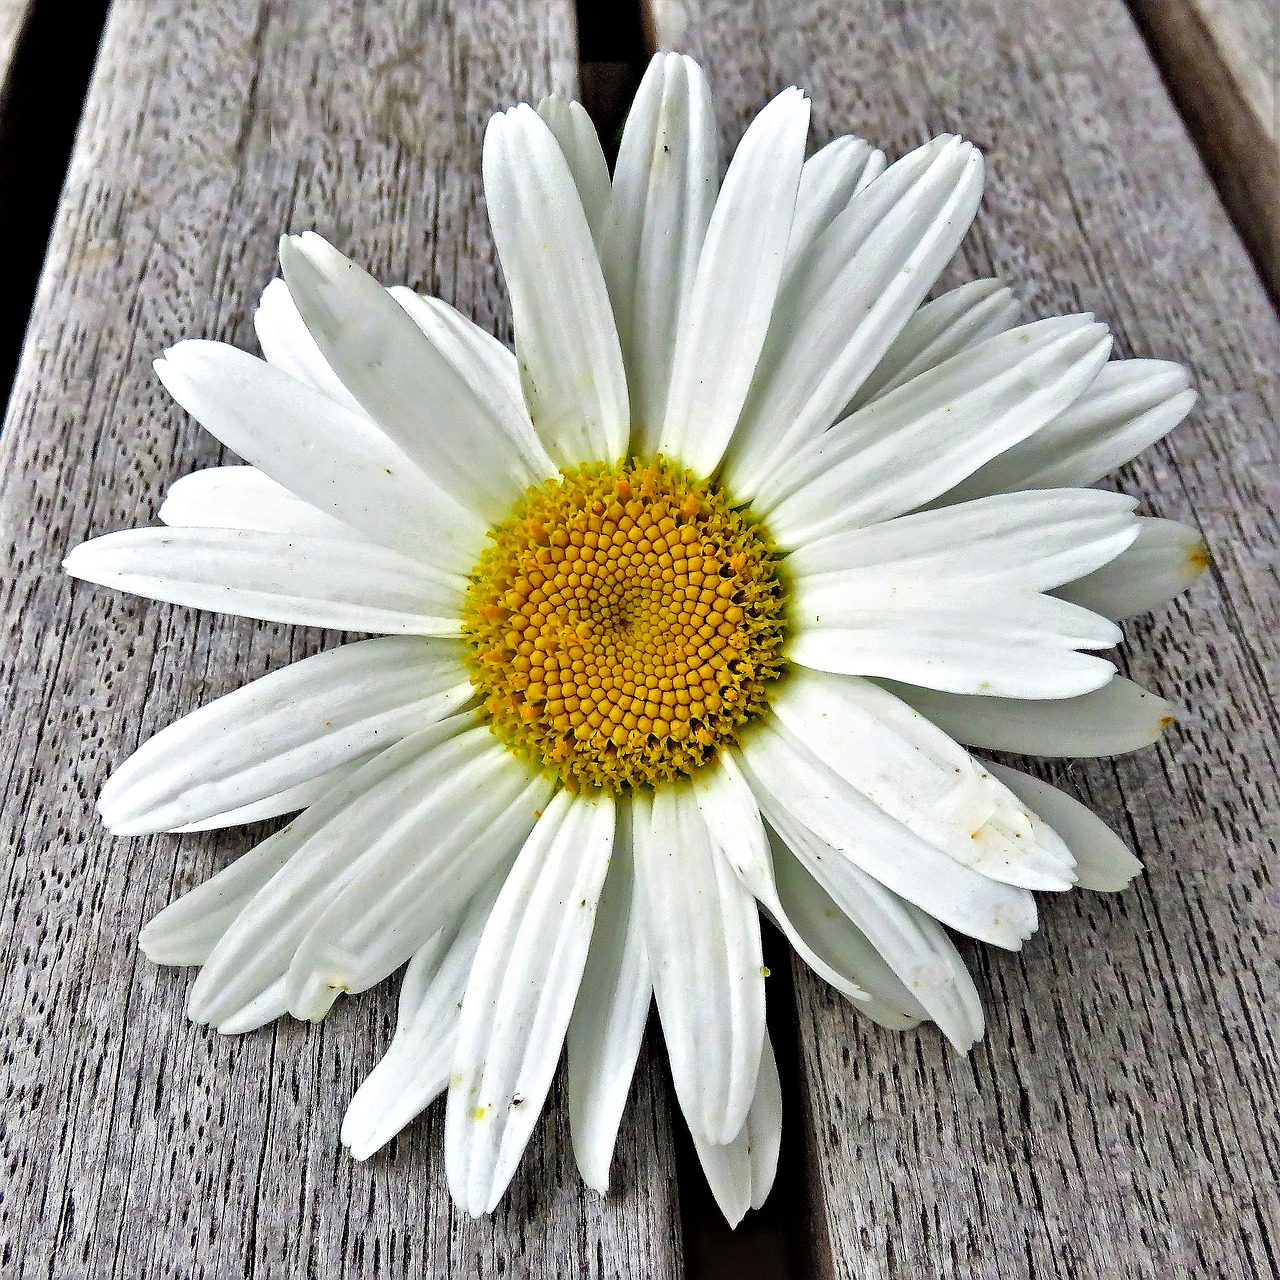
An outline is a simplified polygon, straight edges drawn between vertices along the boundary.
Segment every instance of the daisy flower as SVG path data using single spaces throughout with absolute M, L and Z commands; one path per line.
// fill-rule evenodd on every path
M 157 963 L 200 966 L 188 1011 L 224 1033 L 246 1032 L 284 1014 L 319 1020 L 340 994 L 366 990 L 406 964 L 394 1042 L 350 1103 L 341 1139 L 364 1159 L 446 1092 L 446 1173 L 457 1204 L 476 1215 L 493 1209 L 513 1175 L 566 1046 L 573 1145 L 585 1182 L 602 1192 L 651 1002 L 656 999 L 678 1101 L 720 1205 L 734 1223 L 770 1189 L 782 1123 L 778 1076 L 766 1029 L 760 913 L 772 920 L 807 964 L 879 1023 L 903 1029 L 929 1019 L 962 1051 L 984 1030 L 979 994 L 947 930 L 1015 951 L 1038 925 L 1034 891 L 1119 890 L 1140 865 L 1098 818 L 1042 781 L 971 756 L 969 746 L 1060 756 L 1113 754 L 1153 742 L 1171 713 L 1097 654 L 1121 640 L 1115 619 L 1151 608 L 1188 584 L 1205 560 L 1199 536 L 1094 483 L 1177 424 L 1194 400 L 1183 369 L 1161 361 L 1111 360 L 1108 330 L 1087 313 L 1020 323 L 1009 289 L 982 279 L 924 301 L 976 214 L 984 166 L 970 143 L 943 135 L 891 164 L 865 141 L 843 136 L 805 160 L 810 103 L 791 87 L 758 114 L 720 181 L 714 115 L 704 74 L 688 57 L 655 57 L 630 112 L 613 177 L 582 107 L 554 97 L 495 116 L 483 144 L 484 193 L 514 312 L 515 353 L 440 300 L 384 286 L 313 233 L 287 237 L 254 319 L 265 360 L 217 342 L 181 341 L 155 367 L 176 402 L 247 464 L 197 471 L 171 487 L 156 527 L 107 534 L 71 551 L 68 573 L 155 599 L 254 618 L 375 634 L 285 667 L 181 719 L 140 747 L 101 791 L 102 820 L 119 835 L 209 829 L 297 812 L 288 825 L 154 918 L 140 944 Z

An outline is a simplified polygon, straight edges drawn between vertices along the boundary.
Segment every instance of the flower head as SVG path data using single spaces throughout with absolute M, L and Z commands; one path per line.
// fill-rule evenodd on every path
M 1084 807 L 1036 779 L 974 758 L 968 746 L 1065 756 L 1115 753 L 1155 740 L 1169 707 L 1120 677 L 1101 651 L 1121 639 L 1115 619 L 1168 599 L 1203 567 L 1203 545 L 1191 530 L 1135 515 L 1132 499 L 1091 485 L 1179 422 L 1195 398 L 1177 365 L 1111 360 L 1108 331 L 1088 314 L 1019 323 L 1010 290 L 984 279 L 924 300 L 970 224 L 982 189 L 982 158 L 960 138 L 938 137 L 892 165 L 862 140 L 842 137 L 805 160 L 809 102 L 789 88 L 760 112 L 720 181 L 711 101 L 697 64 L 673 53 L 654 58 L 630 115 L 613 177 L 581 107 L 553 98 L 494 117 L 484 143 L 485 192 L 514 312 L 515 353 L 441 301 L 381 285 L 314 234 L 288 237 L 255 319 L 265 361 L 213 342 L 179 342 L 155 367 L 176 401 L 246 462 L 179 479 L 159 511 L 164 527 L 113 533 L 71 551 L 70 574 L 164 600 L 258 618 L 376 633 L 282 669 L 181 719 L 140 748 L 102 789 L 102 819 L 119 834 L 218 827 L 291 812 L 297 818 L 148 924 L 141 945 L 158 963 L 199 965 L 190 1016 L 234 1034 L 288 1013 L 309 1019 L 407 964 L 394 1043 L 352 1101 L 341 1133 L 363 1159 L 447 1090 L 446 1157 L 453 1196 L 473 1214 L 492 1210 L 516 1169 L 566 1042 L 573 1140 L 585 1181 L 602 1191 L 650 1003 L 656 997 L 678 1099 L 718 1199 L 732 1221 L 767 1194 L 778 1149 L 781 1094 L 767 1033 L 759 911 L 773 919 L 802 959 L 877 1021 L 899 1029 L 930 1019 L 961 1050 L 983 1033 L 979 995 L 946 929 L 1016 950 L 1037 926 L 1034 890 L 1121 889 L 1140 865 Z

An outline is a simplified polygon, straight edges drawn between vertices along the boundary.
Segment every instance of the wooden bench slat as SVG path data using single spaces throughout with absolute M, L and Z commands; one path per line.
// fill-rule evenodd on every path
M 1189 422 L 1123 474 L 1148 511 L 1200 524 L 1211 546 L 1215 567 L 1188 597 L 1131 627 L 1122 662 L 1129 675 L 1185 707 L 1185 717 L 1158 748 L 1116 760 L 1050 768 L 1044 775 L 1081 795 L 1139 849 L 1149 870 L 1125 895 L 1042 896 L 1044 926 L 1017 957 L 969 945 L 990 1021 L 986 1039 L 969 1058 L 955 1056 L 932 1029 L 903 1036 L 877 1029 L 806 972 L 796 973 L 804 1115 L 814 1202 L 813 1272 L 857 1279 L 906 1276 L 1251 1277 L 1276 1274 L 1266 1235 L 1280 1218 L 1277 1196 L 1276 862 L 1277 716 L 1261 675 L 1276 660 L 1275 518 L 1280 325 L 1120 0 L 957 0 L 944 4 L 827 0 L 693 0 L 652 6 L 659 44 L 699 56 L 715 89 L 727 149 L 768 96 L 794 82 L 812 94 L 817 141 L 853 130 L 899 154 L 938 131 L 960 131 L 984 147 L 989 165 L 985 205 L 948 282 L 995 273 L 1013 285 L 1030 317 L 1088 308 L 1115 327 L 1119 354 L 1173 357 L 1190 363 L 1202 397 Z
M 1175 100 L 1230 213 L 1274 297 L 1280 303 L 1280 10 L 1273 0 L 1132 0 L 1132 7 L 1150 43 Z
M 7 1275 L 166 1276 L 678 1276 L 681 1248 L 665 1087 L 646 1057 L 620 1145 L 612 1198 L 583 1190 L 569 1149 L 565 1108 L 556 1098 L 498 1215 L 475 1223 L 452 1210 L 444 1186 L 440 1105 L 378 1157 L 358 1165 L 338 1145 L 338 1126 L 348 1098 L 391 1039 L 396 984 L 345 1002 L 318 1028 L 290 1022 L 236 1040 L 191 1026 L 183 1012 L 192 973 L 152 967 L 136 950 L 138 928 L 160 907 L 252 843 L 254 832 L 118 841 L 101 830 L 92 802 L 105 776 L 140 740 L 182 712 L 335 639 L 331 636 L 198 614 L 72 583 L 58 571 L 66 550 L 89 535 L 148 522 L 172 479 L 221 458 L 216 446 L 165 397 L 149 362 L 181 336 L 221 337 L 254 348 L 250 316 L 283 230 L 315 227 L 383 277 L 437 291 L 498 332 L 509 324 L 481 197 L 480 140 L 489 113 L 519 98 L 575 88 L 573 4 L 473 0 L 355 5 L 336 0 L 119 1 L 111 13 L 0 448 L 2 785 L 0 848 L 5 849 L 0 1010 L 6 1091 L 0 1143 L 0 1271 Z

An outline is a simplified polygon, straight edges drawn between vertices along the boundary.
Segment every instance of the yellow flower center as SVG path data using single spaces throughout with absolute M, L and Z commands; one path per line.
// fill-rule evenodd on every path
M 463 620 L 473 678 L 495 735 L 539 766 L 557 770 L 567 787 L 617 789 L 665 782 L 694 773 L 766 709 L 770 684 L 782 673 L 785 626 L 784 594 L 777 572 L 778 559 L 761 528 L 733 507 L 724 491 L 659 458 L 643 465 L 585 466 L 525 492 L 511 517 L 494 527 L 469 587 Z

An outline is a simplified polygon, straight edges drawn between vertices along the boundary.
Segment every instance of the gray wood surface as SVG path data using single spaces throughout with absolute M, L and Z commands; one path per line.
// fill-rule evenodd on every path
M 476 1224 L 451 1210 L 444 1184 L 440 1107 L 367 1164 L 352 1163 L 337 1143 L 344 1103 L 391 1037 L 395 984 L 343 1004 L 318 1028 L 291 1022 L 236 1040 L 192 1027 L 183 1014 L 190 973 L 154 968 L 136 950 L 137 929 L 157 909 L 253 842 L 249 832 L 123 841 L 104 835 L 91 806 L 104 776 L 143 738 L 177 714 L 334 639 L 319 633 L 209 617 L 71 583 L 57 569 L 66 548 L 89 535 L 150 521 L 168 481 L 220 455 L 156 385 L 149 363 L 172 340 L 199 334 L 251 345 L 250 310 L 272 271 L 277 235 L 313 226 L 385 277 L 437 290 L 499 332 L 508 323 L 480 194 L 480 138 L 488 114 L 517 97 L 574 88 L 576 61 L 570 0 L 397 0 L 373 5 L 341 0 L 119 0 L 109 21 L 0 448 L 0 701 L 5 749 L 0 765 L 0 1072 L 0 1275 L 73 1277 L 676 1276 L 681 1259 L 665 1087 L 646 1058 L 624 1129 L 612 1198 L 583 1192 L 568 1148 L 566 1109 L 556 1100 L 500 1213 Z
M 1280 6 L 1273 0 L 1131 0 L 1132 6 L 1205 161 L 1274 298 L 1280 305 Z
M 906 4 L 893 0 L 793 0 L 745 5 L 723 0 L 654 4 L 658 41 L 701 57 L 713 83 L 727 145 L 768 95 L 796 82 L 812 93 L 818 138 L 855 130 L 898 154 L 936 131 L 961 131 L 984 147 L 990 167 L 985 204 L 951 279 L 996 273 L 1012 284 L 1031 315 L 1091 308 L 1116 329 L 1120 353 L 1175 357 L 1191 364 L 1203 399 L 1187 425 L 1124 473 L 1125 487 L 1149 499 L 1148 510 L 1199 524 L 1211 545 L 1215 566 L 1189 597 L 1130 628 L 1123 664 L 1130 676 L 1182 704 L 1187 714 L 1157 749 L 1119 760 L 1049 769 L 1045 775 L 1083 796 L 1140 850 L 1149 871 L 1127 894 L 1044 900 L 1044 928 L 1017 957 L 969 946 L 989 1014 L 989 1035 L 970 1058 L 955 1057 L 932 1031 L 901 1036 L 875 1028 L 817 981 L 797 976 L 801 1077 L 814 1210 L 811 1270 L 840 1277 L 1198 1277 L 1248 1280 L 1277 1274 L 1277 1130 L 1276 925 L 1277 715 L 1263 681 L 1275 672 L 1278 357 L 1280 326 L 1120 0 L 943 0 Z
M 0 105 L 3 104 L 13 59 L 24 28 L 34 5 L 34 0 L 0 0 Z

